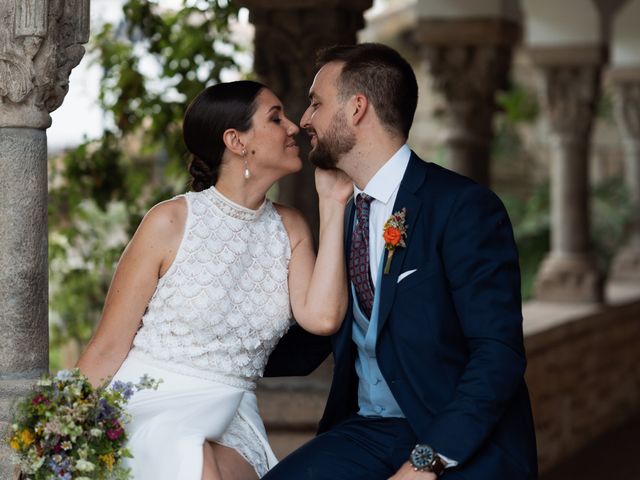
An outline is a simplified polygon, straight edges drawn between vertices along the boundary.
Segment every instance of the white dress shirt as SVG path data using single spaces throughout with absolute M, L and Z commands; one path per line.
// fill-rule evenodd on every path
M 411 154 L 411 150 L 405 143 L 374 175 L 362 191 L 354 185 L 354 203 L 358 194 L 363 192 L 373 198 L 370 208 L 369 225 L 369 246 L 371 279 L 376 279 L 380 262 L 384 251 L 383 229 L 386 222 L 393 213 L 393 208 L 400 184 L 406 170 Z

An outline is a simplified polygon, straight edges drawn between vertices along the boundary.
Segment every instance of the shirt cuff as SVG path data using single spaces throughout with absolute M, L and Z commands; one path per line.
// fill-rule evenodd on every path
M 458 465 L 458 462 L 447 457 L 439 453 L 437 455 L 442 459 L 445 464 L 445 468 L 449 468 L 454 467 Z

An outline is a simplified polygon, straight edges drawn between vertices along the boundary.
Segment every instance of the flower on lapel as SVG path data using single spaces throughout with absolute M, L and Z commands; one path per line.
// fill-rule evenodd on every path
M 407 226 L 405 222 L 406 216 L 406 208 L 402 208 L 400 211 L 394 212 L 384 224 L 383 232 L 383 236 L 385 243 L 385 249 L 388 250 L 388 253 L 383 272 L 384 274 L 388 274 L 390 270 L 391 261 L 396 248 L 401 247 L 406 247 L 405 239 L 407 235 Z

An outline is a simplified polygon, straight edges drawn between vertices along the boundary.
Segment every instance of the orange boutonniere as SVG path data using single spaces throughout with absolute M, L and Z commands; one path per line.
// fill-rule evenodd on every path
M 385 223 L 383 231 L 383 236 L 385 243 L 385 247 L 388 251 L 388 253 L 383 272 L 384 274 L 388 274 L 390 270 L 391 261 L 396 248 L 401 247 L 406 247 L 405 239 L 407 234 L 407 225 L 405 224 L 406 208 L 402 208 L 400 211 L 393 213 Z

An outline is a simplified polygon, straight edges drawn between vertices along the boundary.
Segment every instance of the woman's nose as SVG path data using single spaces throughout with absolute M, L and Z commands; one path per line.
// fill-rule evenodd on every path
M 292 136 L 297 134 L 300 130 L 298 126 L 294 123 L 291 121 L 289 121 L 289 126 L 287 132 L 289 136 Z

